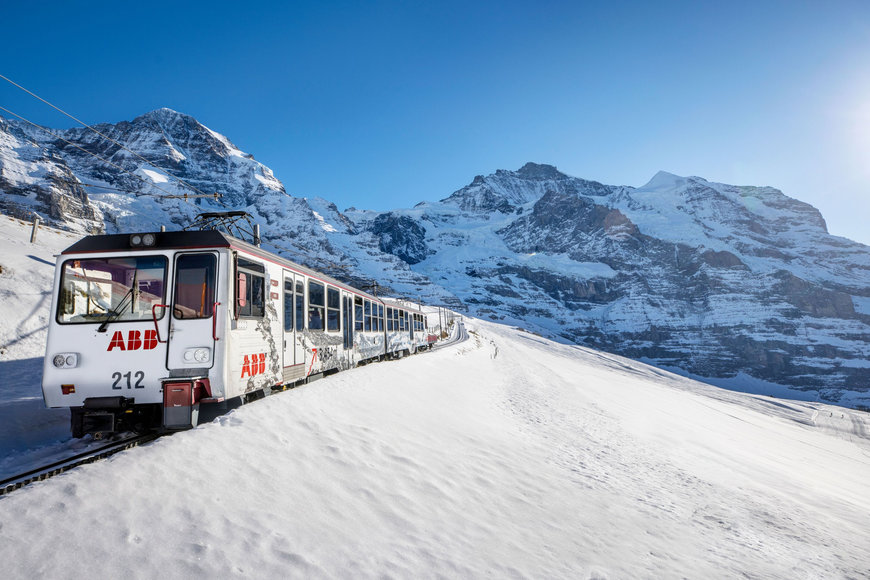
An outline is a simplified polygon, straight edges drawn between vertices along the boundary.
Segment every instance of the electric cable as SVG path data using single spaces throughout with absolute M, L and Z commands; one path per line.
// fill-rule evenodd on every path
M 53 137 L 68 144 L 69 145 L 115 168 L 124 173 L 126 173 L 137 179 L 144 184 L 163 192 L 167 195 L 162 197 L 179 197 L 169 191 L 122 167 L 94 153 L 89 151 L 74 143 L 56 134 L 47 128 L 39 125 L 9 110 L 4 107 L 0 106 L 1 110 L 47 133 Z M 148 193 L 142 192 L 132 192 L 137 195 L 149 195 Z M 186 198 L 185 202 L 190 203 Z
M 1 78 L 16 87 L 37 99 L 59 112 L 89 129 L 98 135 L 127 151 L 150 166 L 166 174 L 166 176 L 176 179 L 178 182 L 203 195 L 207 195 L 194 186 L 184 181 L 184 180 L 165 169 L 156 165 L 112 138 L 104 134 L 93 127 L 70 114 L 36 94 L 1 74 Z

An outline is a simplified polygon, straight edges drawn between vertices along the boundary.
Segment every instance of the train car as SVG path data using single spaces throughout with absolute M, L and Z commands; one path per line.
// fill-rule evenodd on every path
M 388 354 L 387 309 L 379 298 L 261 249 L 256 245 L 214 230 L 87 236 L 58 255 L 43 375 L 43 397 L 48 408 L 70 407 L 73 437 L 98 436 L 129 430 L 185 429 L 197 425 L 200 405 L 244 401 L 367 361 L 382 359 Z

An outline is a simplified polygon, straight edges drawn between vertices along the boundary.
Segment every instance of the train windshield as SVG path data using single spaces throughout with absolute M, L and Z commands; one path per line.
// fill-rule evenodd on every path
M 152 306 L 164 303 L 167 260 L 164 256 L 125 256 L 126 257 L 78 259 L 66 261 L 63 265 L 60 284 L 57 319 L 61 323 L 93 323 L 107 321 L 130 321 L 152 319 Z M 163 307 L 155 310 L 160 319 L 163 315 Z

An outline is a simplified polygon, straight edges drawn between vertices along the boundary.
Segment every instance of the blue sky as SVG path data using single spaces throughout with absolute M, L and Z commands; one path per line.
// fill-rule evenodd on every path
M 802 1 L 743 1 L 593 2 L 255 2 L 165 3 L 47 2 L 4 6 L 0 72 L 89 123 L 122 121 L 163 106 L 194 116 L 270 167 L 292 195 L 325 197 L 340 206 L 384 210 L 444 198 L 477 175 L 518 168 L 528 161 L 552 164 L 569 174 L 610 184 L 643 185 L 659 170 L 740 185 L 771 185 L 822 210 L 832 233 L 870 243 L 870 64 L 870 3 L 864 0 Z M 71 121 L 3 82 L 0 104 L 36 122 L 55 127 L 71 127 Z

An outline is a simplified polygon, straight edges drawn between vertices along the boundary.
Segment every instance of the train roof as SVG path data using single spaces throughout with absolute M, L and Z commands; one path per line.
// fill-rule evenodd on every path
M 216 230 L 194 231 L 140 232 L 126 234 L 88 235 L 61 252 L 61 255 L 73 254 L 128 251 L 133 252 L 173 249 L 190 249 L 229 248 L 243 251 L 295 271 L 382 303 L 383 299 L 356 288 L 327 275 L 267 251 L 250 243 Z M 147 246 L 132 246 L 131 239 L 134 235 L 143 236 L 149 233 L 155 236 L 155 244 Z
M 231 238 L 221 232 L 212 230 L 204 231 L 137 232 L 136 234 L 118 234 L 90 235 L 83 238 L 64 250 L 61 254 L 87 253 L 121 251 L 150 251 L 154 249 L 182 249 L 224 247 L 231 247 Z M 134 235 L 144 236 L 147 232 L 155 237 L 155 243 L 150 246 L 133 246 L 130 238 Z

